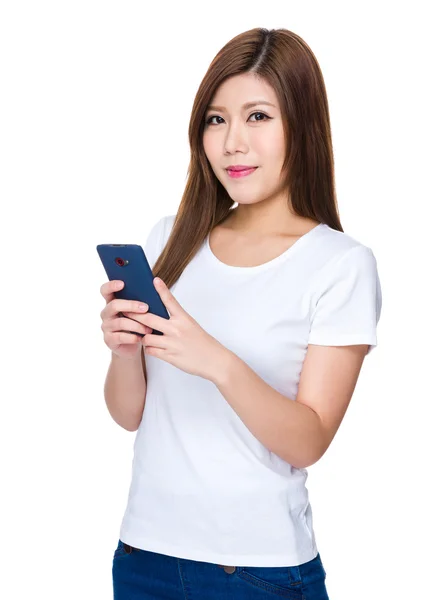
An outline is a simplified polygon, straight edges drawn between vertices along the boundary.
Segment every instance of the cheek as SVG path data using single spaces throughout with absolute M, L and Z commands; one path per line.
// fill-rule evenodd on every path
M 255 139 L 253 147 L 259 157 L 263 159 L 263 164 L 273 165 L 278 165 L 283 162 L 285 154 L 285 145 L 284 140 L 276 131 L 274 135 L 267 133 L 266 137 L 265 135 Z
M 216 145 L 214 142 L 213 138 L 210 136 L 203 136 L 203 148 L 206 155 L 210 163 L 214 162 L 215 155 L 216 151 Z

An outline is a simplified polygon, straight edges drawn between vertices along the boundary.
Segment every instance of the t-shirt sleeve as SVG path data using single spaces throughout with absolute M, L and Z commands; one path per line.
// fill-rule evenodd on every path
M 313 310 L 310 319 L 310 332 L 308 342 L 312 344 L 336 346 L 364 344 L 369 344 L 367 355 L 377 344 L 377 335 L 376 328 L 380 317 L 382 304 L 382 293 L 377 268 L 377 261 L 371 249 L 363 245 L 358 245 L 345 252 L 334 264 L 330 265 L 329 271 L 325 277 L 320 279 L 314 294 Z
M 143 247 L 145 254 L 150 266 L 152 270 L 156 262 L 163 249 L 163 243 L 165 223 L 168 216 L 162 216 L 151 228 Z

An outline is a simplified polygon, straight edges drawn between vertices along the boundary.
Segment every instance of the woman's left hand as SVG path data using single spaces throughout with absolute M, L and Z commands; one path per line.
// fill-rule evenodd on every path
M 229 353 L 228 349 L 209 334 L 185 311 L 161 279 L 155 277 L 154 284 L 162 301 L 169 312 L 170 318 L 166 319 L 148 312 L 136 316 L 143 318 L 138 320 L 149 327 L 162 332 L 164 335 L 146 334 L 142 339 L 142 343 L 147 354 L 157 357 L 190 374 L 196 375 L 215 382 L 220 371 L 224 366 L 227 357 Z

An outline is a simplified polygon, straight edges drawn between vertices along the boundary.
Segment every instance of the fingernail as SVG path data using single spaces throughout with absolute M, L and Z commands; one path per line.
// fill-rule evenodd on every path
M 146 310 L 148 309 L 148 305 L 144 303 L 140 303 L 139 305 L 139 309 L 142 310 Z

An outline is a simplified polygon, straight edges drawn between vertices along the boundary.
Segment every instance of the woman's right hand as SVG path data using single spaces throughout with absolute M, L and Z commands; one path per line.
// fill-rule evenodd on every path
M 116 355 L 122 358 L 129 359 L 137 358 L 141 344 L 141 336 L 131 332 L 137 332 L 143 336 L 147 333 L 153 333 L 151 328 L 131 318 L 127 318 L 123 311 L 130 313 L 145 314 L 148 309 L 144 308 L 140 310 L 140 302 L 115 298 L 113 293 L 124 288 L 124 282 L 117 280 L 106 281 L 101 287 L 100 291 L 106 302 L 105 308 L 101 311 L 100 316 L 102 320 L 101 328 L 104 335 L 104 340 L 109 349 Z

